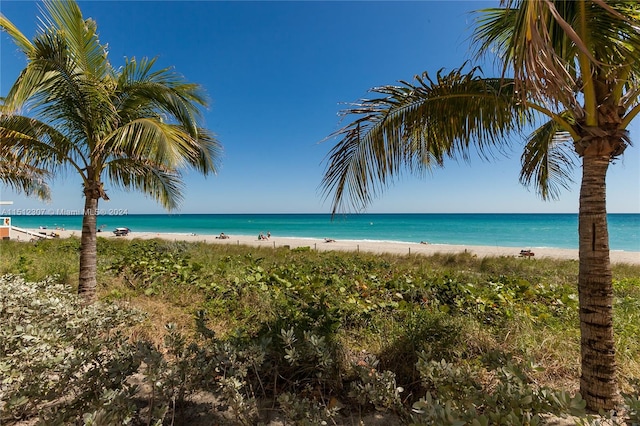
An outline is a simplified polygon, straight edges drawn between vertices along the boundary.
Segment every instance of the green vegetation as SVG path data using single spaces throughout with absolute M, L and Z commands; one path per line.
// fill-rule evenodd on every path
M 72 238 L 25 243 L 2 241 L 0 249 L 0 355 L 0 424 L 35 418 L 46 424 L 197 424 L 199 412 L 208 406 L 207 424 L 255 424 L 278 419 L 288 424 L 354 424 L 373 412 L 383 413 L 394 424 L 543 424 L 548 417 L 578 416 L 584 425 L 599 421 L 587 416 L 578 389 L 580 340 L 576 290 L 577 262 L 541 259 L 499 258 L 478 259 L 469 254 L 422 256 L 373 255 L 365 253 L 323 252 L 149 240 L 98 239 L 98 289 L 100 303 L 83 307 L 75 294 L 80 240 Z M 640 266 L 614 264 L 616 347 L 626 417 L 636 423 L 639 419 L 639 384 L 629 378 L 640 377 Z

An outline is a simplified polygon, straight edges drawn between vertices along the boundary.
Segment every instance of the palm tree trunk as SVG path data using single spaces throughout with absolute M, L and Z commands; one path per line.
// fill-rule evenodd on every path
M 85 191 L 85 206 L 82 225 L 80 253 L 79 280 L 78 293 L 84 304 L 89 304 L 94 302 L 96 298 L 97 274 L 97 237 L 96 233 L 98 198 L 91 196 L 90 191 Z
M 578 280 L 580 325 L 581 331 L 581 363 L 582 371 L 580 383 L 580 391 L 589 408 L 595 410 L 603 409 L 607 410 L 614 409 L 619 397 L 617 385 L 613 325 L 613 290 L 609 251 L 609 242 L 606 211 L 606 187 L 605 180 L 610 158 L 605 155 L 584 155 L 583 160 L 583 174 L 580 195 L 579 220 L 579 276 Z

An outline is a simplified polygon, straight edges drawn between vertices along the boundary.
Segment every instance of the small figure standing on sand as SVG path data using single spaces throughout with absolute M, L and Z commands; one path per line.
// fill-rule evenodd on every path
M 271 235 L 270 231 L 268 231 L 267 234 L 267 239 L 269 239 Z

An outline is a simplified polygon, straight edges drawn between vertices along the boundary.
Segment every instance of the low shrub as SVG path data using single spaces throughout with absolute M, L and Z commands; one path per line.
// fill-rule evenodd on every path
M 467 254 L 428 257 L 286 250 L 139 240 L 98 239 L 100 303 L 86 308 L 79 304 L 68 281 L 77 274 L 77 240 L 52 240 L 42 244 L 2 242 L 1 271 L 24 274 L 0 278 L 0 425 L 25 420 L 47 424 L 194 424 L 193 410 L 206 405 L 208 423 L 253 425 L 273 419 L 289 424 L 355 424 L 368 412 L 383 413 L 396 424 L 537 424 L 549 416 L 580 415 L 576 422 L 595 425 L 600 420 L 583 415 L 577 390 L 577 363 L 579 347 L 575 262 L 546 261 L 524 262 L 511 258 L 477 259 Z M 638 387 L 631 379 L 640 373 L 637 320 L 640 316 L 640 267 L 614 267 L 616 331 L 624 414 L 630 422 L 637 421 L 639 406 Z
M 113 305 L 98 304 L 83 307 L 67 286 L 50 279 L 38 282 L 28 282 L 18 276 L 6 275 L 0 278 L 0 370 L 2 377 L 0 384 L 0 420 L 5 421 L 30 417 L 36 414 L 46 422 L 57 423 L 82 416 L 100 408 L 106 400 L 115 401 L 123 396 L 130 397 L 133 389 L 125 380 L 140 367 L 140 360 L 123 329 L 141 319 L 140 313 Z M 121 419 L 131 416 L 131 407 L 125 404 L 118 410 Z

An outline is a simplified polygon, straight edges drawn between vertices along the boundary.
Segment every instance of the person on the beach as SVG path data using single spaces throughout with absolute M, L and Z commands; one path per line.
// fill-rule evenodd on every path
M 269 230 L 267 233 L 267 239 L 269 239 L 271 235 Z

